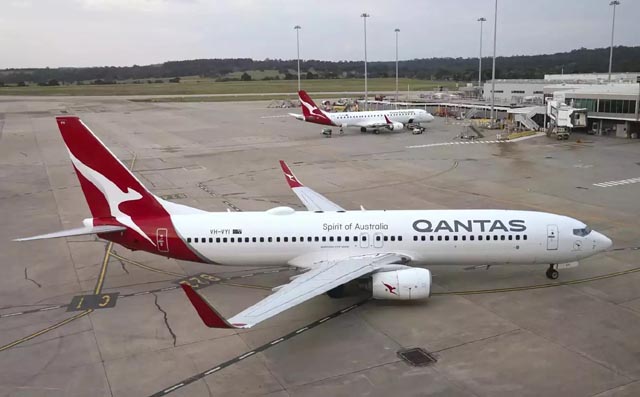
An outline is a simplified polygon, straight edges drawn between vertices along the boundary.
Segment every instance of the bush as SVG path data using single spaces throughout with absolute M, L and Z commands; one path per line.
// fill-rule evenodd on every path
M 180 83 L 180 77 L 174 77 L 169 80 L 169 83 Z
M 241 81 L 251 81 L 252 79 L 251 75 L 250 75 L 246 72 L 244 72 L 241 76 Z

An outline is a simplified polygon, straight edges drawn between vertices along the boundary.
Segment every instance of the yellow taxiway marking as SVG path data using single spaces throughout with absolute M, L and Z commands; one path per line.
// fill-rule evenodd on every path
M 218 283 L 221 284 L 231 286 L 256 289 L 271 291 L 272 289 L 271 287 L 267 287 L 258 285 L 248 284 L 235 283 L 231 282 L 222 281 Z
M 633 273 L 640 272 L 640 267 L 630 269 L 593 277 L 560 282 L 534 285 L 515 287 L 500 288 L 479 290 L 456 291 L 438 292 L 432 293 L 432 296 L 441 295 L 466 295 L 483 294 L 507 292 L 512 292 L 530 290 L 539 289 L 569 285 L 573 285 L 591 282 L 615 277 Z
M 111 251 L 113 246 L 113 242 L 108 242 L 107 246 L 103 260 L 101 269 L 94 290 L 94 294 L 97 295 L 101 292 L 106 274 L 107 268 L 108 263 L 111 255 Z
M 0 352 L 6 350 L 22 343 L 26 342 L 39 336 L 45 333 L 60 327 L 72 321 L 82 317 L 92 312 L 94 309 L 89 309 L 66 319 L 60 322 L 39 331 L 32 334 L 19 339 L 15 341 L 0 347 Z
M 177 277 L 185 277 L 185 275 L 183 274 L 173 272 L 160 269 L 143 264 L 121 256 L 115 253 L 111 252 L 110 255 L 129 264 L 137 266 L 150 271 Z

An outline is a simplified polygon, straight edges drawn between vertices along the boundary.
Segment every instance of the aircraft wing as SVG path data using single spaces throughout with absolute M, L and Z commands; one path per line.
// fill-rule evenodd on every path
M 384 117 L 385 121 L 366 121 L 358 123 L 357 124 L 358 127 L 373 128 L 388 128 L 392 125 L 392 121 L 385 115 Z
M 28 241 L 35 240 L 56 238 L 76 236 L 109 233 L 121 231 L 125 231 L 127 228 L 123 226 L 117 226 L 105 225 L 103 226 L 88 226 L 72 229 L 51 233 L 30 237 L 15 239 L 12 241 Z
M 305 121 L 303 120 L 305 120 L 304 115 L 300 114 L 292 113 L 287 113 L 291 116 L 299 120 Z
M 290 187 L 309 211 L 344 211 L 344 209 L 335 203 L 311 189 L 305 186 L 298 180 L 285 162 L 281 160 L 280 164 Z
M 391 266 L 395 269 L 402 265 L 406 258 L 400 255 L 392 253 L 385 253 L 352 257 L 335 261 L 326 261 L 318 264 L 310 270 L 295 277 L 290 283 L 274 288 L 276 292 L 227 320 L 220 315 L 210 304 L 187 284 L 182 284 L 183 289 L 203 321 L 210 328 L 249 328 L 290 308 L 357 278 L 385 268 Z

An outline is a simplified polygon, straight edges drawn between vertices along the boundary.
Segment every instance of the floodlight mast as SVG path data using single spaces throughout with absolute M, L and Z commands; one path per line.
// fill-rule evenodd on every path
M 366 19 L 371 16 L 365 12 L 359 16 L 363 18 L 364 26 L 364 78 L 365 88 L 364 107 L 364 111 L 368 110 L 368 83 L 367 78 L 368 80 L 367 67 L 367 40 Z
M 293 27 L 296 31 L 297 47 L 297 69 L 298 87 L 298 91 L 302 90 L 301 89 L 301 85 L 300 66 L 300 59 L 299 38 L 299 31 L 301 28 L 300 24 Z

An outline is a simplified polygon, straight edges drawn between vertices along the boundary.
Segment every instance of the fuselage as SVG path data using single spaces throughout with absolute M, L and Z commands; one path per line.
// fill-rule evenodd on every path
M 562 263 L 576 261 L 607 249 L 611 244 L 610 239 L 595 231 L 591 231 L 584 223 L 569 217 L 541 212 L 502 210 L 433 210 L 314 212 L 299 212 L 287 207 L 280 207 L 264 212 L 205 213 L 190 215 L 171 215 L 171 221 L 178 235 L 168 235 L 163 231 L 143 229 L 145 233 L 159 243 L 156 249 L 146 250 L 169 257 L 181 257 L 172 253 L 172 246 L 186 245 L 204 262 L 235 266 L 296 265 L 298 261 L 306 263 L 365 254 L 392 252 L 406 256 L 412 266 L 449 265 L 539 264 Z M 131 246 L 125 234 L 115 241 L 135 250 L 146 248 Z
M 416 123 L 416 124 L 433 121 L 434 117 L 426 111 L 421 109 L 406 109 L 402 110 L 367 111 L 357 112 L 324 113 L 330 119 L 334 125 L 344 127 L 362 127 L 368 124 L 376 123 L 385 124 L 385 115 L 390 121 L 403 124 Z

